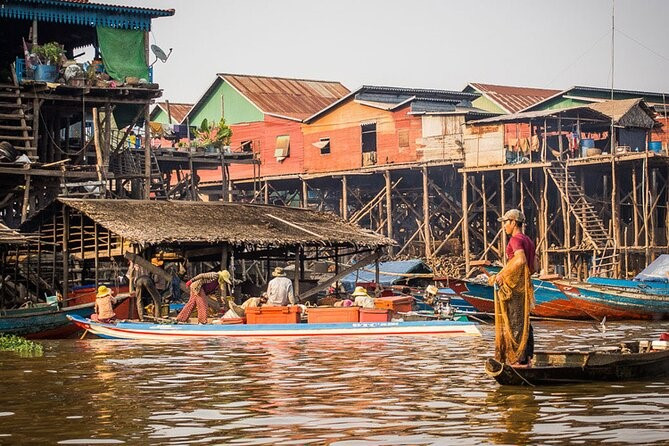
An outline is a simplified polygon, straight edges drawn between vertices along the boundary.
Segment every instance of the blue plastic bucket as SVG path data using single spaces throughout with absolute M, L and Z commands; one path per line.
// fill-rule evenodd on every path
M 57 66 L 53 65 L 36 65 L 34 72 L 35 81 L 53 82 L 57 79 L 58 75 L 58 70 Z
M 595 147 L 595 143 L 594 139 L 582 139 L 581 142 L 581 147 L 584 148 L 593 148 Z
M 654 152 L 658 152 L 658 153 L 662 151 L 662 142 L 660 141 L 652 141 L 648 143 L 648 148 L 649 150 Z

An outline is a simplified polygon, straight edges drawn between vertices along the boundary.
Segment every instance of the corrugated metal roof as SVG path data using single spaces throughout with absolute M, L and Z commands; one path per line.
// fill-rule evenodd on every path
M 574 86 L 558 92 L 540 101 L 525 108 L 523 111 L 529 108 L 533 108 L 538 105 L 560 96 L 565 96 L 575 94 L 584 95 L 581 93 L 602 93 L 611 94 L 611 88 L 581 86 Z M 665 103 L 666 98 L 669 98 L 669 93 L 628 90 L 620 89 L 614 89 L 614 99 L 617 95 L 619 97 L 615 99 L 621 99 L 620 96 L 625 95 L 635 97 L 640 97 L 647 101 L 651 98 L 655 98 L 659 102 Z M 593 101 L 600 98 L 592 98 Z M 587 97 L 583 97 L 583 99 L 588 99 Z
M 50 5 L 55 5 L 71 3 L 89 9 L 99 9 L 110 10 L 119 12 L 119 11 L 148 14 L 156 17 L 163 16 L 169 16 L 174 15 L 175 9 L 162 9 L 138 7 L 127 5 L 100 3 L 94 3 L 87 0 L 12 0 L 22 3 L 30 3 Z
M 506 86 L 478 83 L 470 83 L 469 86 L 478 91 L 501 107 L 509 113 L 516 113 L 557 94 L 561 91 L 559 90 L 545 89 L 524 87 Z
M 431 272 L 430 268 L 420 259 L 412 259 L 410 260 L 379 262 L 379 283 L 384 286 L 389 286 L 406 279 L 409 275 L 417 273 L 427 273 Z M 352 291 L 355 287 L 356 282 L 375 282 L 375 264 L 370 264 L 356 271 L 343 277 L 340 281 L 348 291 Z
M 176 103 L 170 102 L 169 105 L 170 113 L 173 122 L 177 123 L 181 123 L 192 108 L 194 104 L 180 103 Z M 155 104 L 159 107 L 167 114 L 168 111 L 166 102 L 159 102 Z
M 339 82 L 329 81 L 299 79 L 218 73 L 219 76 L 260 109 L 263 113 L 280 117 L 285 117 L 301 121 L 349 94 L 349 90 Z
M 621 123 L 621 125 L 630 125 L 643 127 L 652 126 L 652 112 L 642 99 L 638 99 L 612 100 L 590 104 L 559 109 L 554 109 L 522 112 L 474 121 L 470 122 L 473 124 L 487 124 L 494 123 L 523 122 L 531 119 L 552 117 L 556 118 L 559 114 L 571 116 L 576 116 L 577 111 L 581 118 L 590 118 L 603 121 L 613 119 L 614 123 Z M 638 104 L 645 111 L 648 116 L 640 121 L 637 118 L 634 123 L 622 122 L 628 113 Z

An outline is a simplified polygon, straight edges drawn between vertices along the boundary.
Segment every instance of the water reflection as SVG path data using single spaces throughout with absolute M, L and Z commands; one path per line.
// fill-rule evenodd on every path
M 483 326 L 483 338 L 389 337 L 378 339 L 336 338 L 278 340 L 207 340 L 167 344 L 135 343 L 92 339 L 47 342 L 44 358 L 24 358 L 0 354 L 0 444 L 87 444 L 93 442 L 139 444 L 371 444 L 541 444 L 570 442 L 663 443 L 667 438 L 665 427 L 669 420 L 666 382 L 606 384 L 535 388 L 502 388 L 485 376 L 481 363 L 492 350 L 493 329 Z M 646 336 L 657 337 L 667 324 L 610 324 L 605 334 L 588 324 L 541 324 L 537 326 L 537 347 L 551 349 L 566 345 L 582 348 Z

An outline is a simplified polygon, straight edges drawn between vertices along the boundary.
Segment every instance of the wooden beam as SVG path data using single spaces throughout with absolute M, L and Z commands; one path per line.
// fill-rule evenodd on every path
M 345 276 L 352 272 L 364 267 L 371 262 L 375 261 L 380 257 L 381 253 L 377 251 L 361 259 L 353 265 L 340 271 L 339 273 L 320 282 L 314 287 L 299 296 L 299 300 L 302 301 L 328 288 L 332 282 L 338 281 Z
M 465 262 L 465 273 L 468 274 L 470 267 L 470 260 L 469 231 L 468 206 L 467 201 L 468 201 L 467 186 L 468 182 L 467 177 L 467 172 L 462 173 L 463 178 L 462 185 L 462 195 L 461 199 L 462 209 L 462 233 Z

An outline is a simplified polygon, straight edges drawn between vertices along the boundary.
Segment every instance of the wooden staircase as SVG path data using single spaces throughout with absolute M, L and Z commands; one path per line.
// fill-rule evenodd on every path
M 34 146 L 34 138 L 32 124 L 32 105 L 23 103 L 21 92 L 18 85 L 6 84 L 0 84 L 0 141 L 5 141 L 11 143 L 20 154 L 25 153 L 32 161 L 37 159 L 37 150 Z
M 152 194 L 152 199 L 165 200 L 168 198 L 167 193 L 167 187 L 157 159 L 155 153 L 151 150 L 151 185 L 150 190 Z M 144 170 L 144 151 L 132 151 L 136 165 L 141 173 L 143 174 Z
M 563 162 L 555 161 L 546 171 L 552 179 L 563 198 L 569 204 L 568 209 L 583 232 L 583 240 L 581 248 L 592 248 L 595 259 L 595 264 L 590 274 L 597 275 L 604 275 L 613 273 L 616 265 L 617 255 L 613 240 L 609 236 L 607 229 L 592 203 L 582 188 L 576 181 L 575 176 L 572 171 L 568 170 Z

